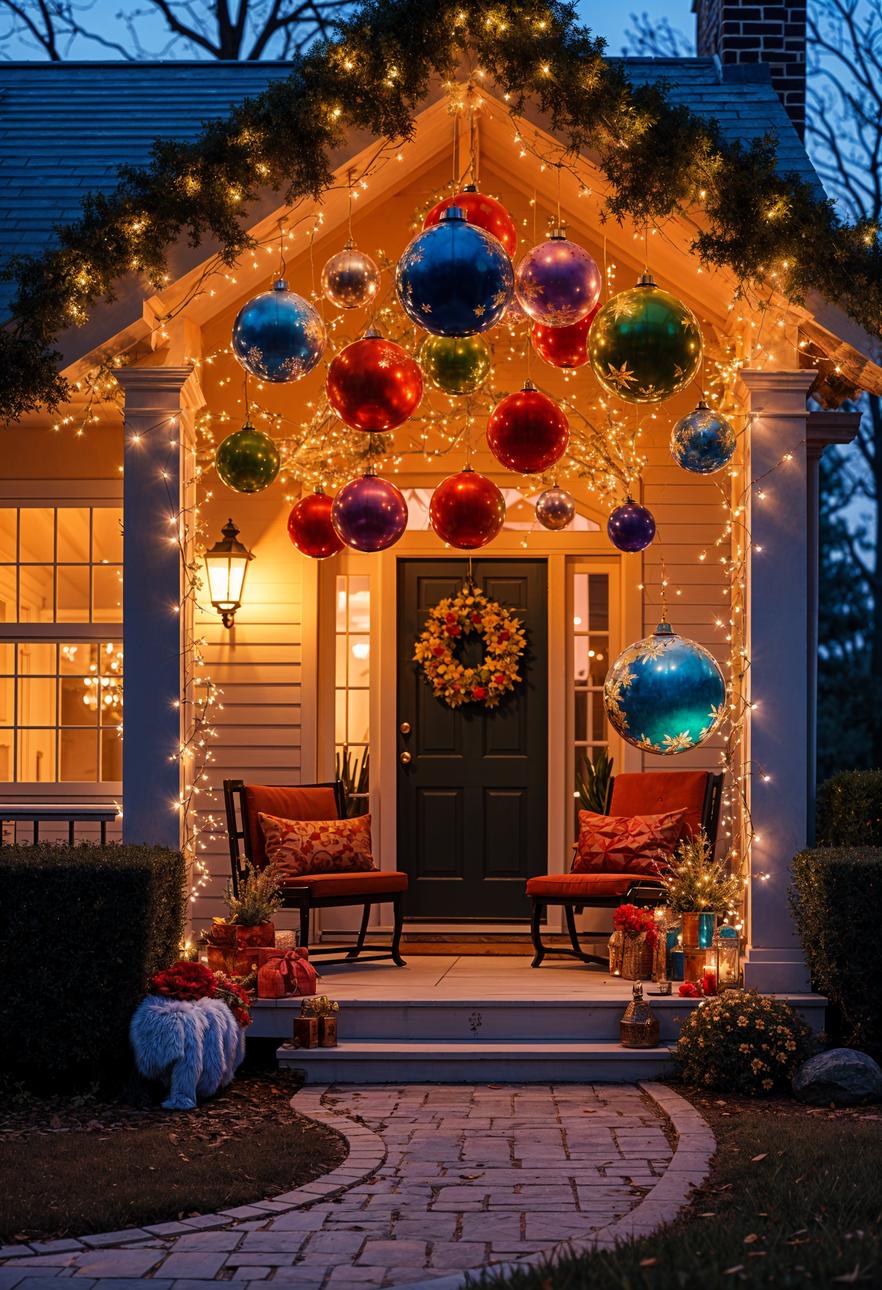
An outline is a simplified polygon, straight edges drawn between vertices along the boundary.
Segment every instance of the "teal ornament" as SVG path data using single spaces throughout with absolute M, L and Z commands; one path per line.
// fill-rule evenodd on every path
M 713 411 L 702 399 L 693 411 L 679 420 L 673 428 L 670 445 L 672 456 L 679 466 L 690 472 L 702 475 L 712 474 L 724 468 L 732 458 L 736 447 L 736 437 L 734 429 L 727 420 Z
M 280 469 L 280 456 L 278 448 L 273 439 L 266 433 L 247 424 L 239 430 L 227 436 L 216 449 L 215 466 L 219 477 L 226 486 L 240 493 L 250 494 L 261 491 L 274 482 Z
M 673 755 L 699 746 L 716 730 L 726 713 L 726 684 L 720 667 L 709 651 L 699 644 L 676 634 L 667 622 L 661 622 L 652 635 L 629 646 L 620 654 L 608 672 L 604 688 L 604 701 L 608 718 L 615 729 L 628 743 L 650 753 Z
M 276 383 L 288 383 L 301 379 L 319 363 L 325 349 L 326 337 L 324 326 L 318 313 L 303 297 L 289 290 L 286 280 L 278 279 L 270 291 L 261 294 L 248 301 L 239 312 L 233 325 L 232 346 L 235 356 L 246 371 L 260 380 Z
M 396 273 L 396 287 L 403 310 L 415 324 L 434 336 L 463 337 L 486 332 L 502 318 L 513 297 L 514 275 L 508 254 L 499 239 L 478 226 L 467 223 L 462 208 L 451 206 L 443 212 L 438 223 L 424 230 L 413 239 L 399 260 Z

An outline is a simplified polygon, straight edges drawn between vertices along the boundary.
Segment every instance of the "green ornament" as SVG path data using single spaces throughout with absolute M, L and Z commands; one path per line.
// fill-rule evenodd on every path
M 417 358 L 424 372 L 437 388 L 450 395 L 464 395 L 477 391 L 485 381 L 491 369 L 492 361 L 491 352 L 485 341 L 478 335 L 463 337 L 427 336 L 420 347 Z
M 217 448 L 215 456 L 215 467 L 220 478 L 225 485 L 239 493 L 256 493 L 271 485 L 279 473 L 280 457 L 278 447 L 268 434 L 247 424 L 239 430 L 228 435 Z
M 644 274 L 636 287 L 617 294 L 603 306 L 593 321 L 589 334 L 589 356 L 592 368 L 605 391 L 629 403 L 658 403 L 682 390 L 696 377 L 702 358 L 702 336 L 698 322 L 690 310 L 674 296 L 656 286 L 651 274 Z

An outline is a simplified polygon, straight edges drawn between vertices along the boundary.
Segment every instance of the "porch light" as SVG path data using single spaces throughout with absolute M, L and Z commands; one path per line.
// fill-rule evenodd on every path
M 233 626 L 235 614 L 241 605 L 242 594 L 248 563 L 255 557 L 238 539 L 239 530 L 230 518 L 222 530 L 222 537 L 213 547 L 205 552 L 204 559 L 211 603 L 220 615 L 224 626 L 229 629 Z

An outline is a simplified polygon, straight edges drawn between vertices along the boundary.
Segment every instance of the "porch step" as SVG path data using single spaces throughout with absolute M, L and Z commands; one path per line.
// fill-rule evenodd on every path
M 441 1041 L 434 1040 L 344 1040 L 334 1049 L 303 1049 L 286 1042 L 277 1051 L 279 1067 L 305 1070 L 308 1082 L 376 1084 L 402 1081 L 431 1083 L 484 1082 L 540 1083 L 593 1082 L 617 1083 L 659 1078 L 673 1071 L 672 1045 L 665 1044 L 653 1049 L 623 1049 L 617 1042 L 548 1040 L 541 1042 L 473 1040 L 469 1041 Z

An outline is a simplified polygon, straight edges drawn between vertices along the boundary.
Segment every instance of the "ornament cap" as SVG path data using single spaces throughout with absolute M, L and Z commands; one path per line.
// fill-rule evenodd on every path
M 288 281 L 286 279 L 279 277 L 273 284 L 273 290 L 278 291 L 288 291 L 289 287 Z
M 656 285 L 653 274 L 648 271 L 644 271 L 638 279 L 637 286 L 644 287 L 644 286 L 653 287 Z
M 560 222 L 552 226 L 549 233 L 549 240 L 566 240 L 567 236 L 567 228 L 566 224 Z
M 372 324 L 364 332 L 362 339 L 383 339 L 383 336 L 380 330 Z
M 524 382 L 522 388 L 522 392 L 535 392 L 537 388 L 534 382 L 528 377 Z
M 709 410 L 709 406 L 703 396 L 698 400 L 695 411 L 705 411 Z
M 453 205 L 444 210 L 441 215 L 439 222 L 451 222 L 453 221 L 466 222 L 466 217 L 465 211 L 460 207 Z
M 344 252 L 351 252 L 356 249 L 356 244 L 353 238 L 349 237 L 343 248 Z
M 477 184 L 473 182 L 471 182 L 463 186 L 461 190 L 462 192 L 471 193 L 477 193 L 479 190 Z
M 658 623 L 654 634 L 657 636 L 670 637 L 675 634 L 671 625 L 666 619 L 665 619 Z

